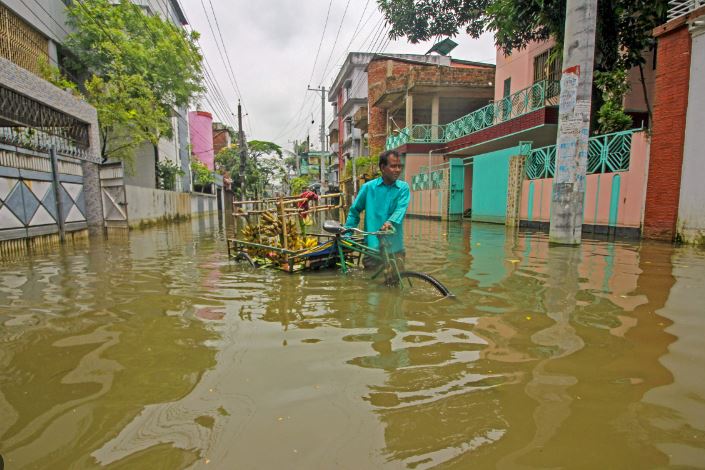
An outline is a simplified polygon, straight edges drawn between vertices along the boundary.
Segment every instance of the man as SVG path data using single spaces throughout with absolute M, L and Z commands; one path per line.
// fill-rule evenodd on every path
M 389 236 L 389 252 L 395 254 L 400 257 L 404 257 L 403 230 L 402 223 L 410 201 L 410 191 L 407 183 L 398 180 L 402 170 L 401 158 L 396 151 L 391 150 L 382 153 L 379 158 L 379 166 L 382 176 L 364 184 L 352 205 L 349 211 L 345 226 L 349 228 L 357 227 L 360 221 L 360 213 L 365 211 L 365 231 L 386 231 L 393 227 L 396 233 Z M 366 243 L 369 247 L 379 249 L 379 241 L 377 236 L 367 236 Z

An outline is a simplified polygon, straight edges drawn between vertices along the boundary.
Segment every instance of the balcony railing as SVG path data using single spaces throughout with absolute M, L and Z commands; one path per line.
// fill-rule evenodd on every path
M 414 125 L 403 129 L 397 134 L 388 137 L 386 147 L 388 149 L 396 148 L 409 142 L 420 143 L 441 143 L 445 142 L 445 126 L 441 125 L 419 124 Z
M 671 0 L 669 2 L 668 19 L 671 20 L 687 14 L 696 9 L 700 7 L 705 6 L 705 0 Z
M 609 173 L 629 170 L 632 135 L 636 130 L 629 130 L 614 133 L 596 136 L 589 139 L 588 143 L 589 147 L 587 169 L 587 174 Z M 554 145 L 532 150 L 527 158 L 526 167 L 527 179 L 533 179 L 552 178 L 555 173 L 556 146 Z
M 558 81 L 542 80 L 526 88 L 477 110 L 446 125 L 446 135 L 448 140 L 453 140 L 507 121 L 547 106 L 557 104 L 557 98 L 559 94 L 560 86 Z
M 488 105 L 445 125 L 416 124 L 401 130 L 397 135 L 388 136 L 385 148 L 392 149 L 409 142 L 420 143 L 444 143 L 502 123 L 545 107 L 557 105 L 560 92 L 560 85 L 558 81 L 544 80 Z

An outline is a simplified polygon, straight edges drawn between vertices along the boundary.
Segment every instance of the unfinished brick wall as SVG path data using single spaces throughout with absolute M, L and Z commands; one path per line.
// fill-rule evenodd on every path
M 219 151 L 228 146 L 229 136 L 227 129 L 213 129 L 213 149 L 216 155 Z
M 657 54 L 656 89 L 653 116 L 653 133 L 650 154 L 643 233 L 643 237 L 671 241 L 675 238 L 678 210 L 685 134 L 686 114 L 688 103 L 691 37 L 685 24 L 674 27 L 667 24 L 659 34 Z
M 376 155 L 385 149 L 386 135 L 386 109 L 374 105 L 384 94 L 413 92 L 414 88 L 420 86 L 437 88 L 440 92 L 445 87 L 457 87 L 476 88 L 491 95 L 493 88 L 491 84 L 494 79 L 494 66 L 453 67 L 409 62 L 403 60 L 380 57 L 371 61 L 368 66 L 368 97 L 370 109 L 369 133 L 370 151 L 372 155 Z M 399 126 L 407 125 L 398 121 Z
M 386 135 L 386 110 L 372 105 L 377 101 L 385 90 L 384 85 L 386 75 L 387 61 L 377 60 L 370 62 L 368 69 L 368 92 L 369 114 L 369 122 L 368 127 L 370 155 L 377 155 L 385 149 Z

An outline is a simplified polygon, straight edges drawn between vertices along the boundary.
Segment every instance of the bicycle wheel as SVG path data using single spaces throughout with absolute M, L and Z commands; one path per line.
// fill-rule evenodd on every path
M 252 267 L 257 267 L 257 264 L 251 257 L 248 253 L 240 251 L 235 254 L 234 258 L 235 260 L 240 261 L 246 261 Z
M 453 296 L 450 292 L 440 281 L 429 275 L 420 272 L 410 271 L 404 271 L 399 273 L 400 279 L 401 277 L 402 287 L 406 290 L 410 290 L 413 294 L 434 296 L 436 297 L 440 296 L 444 297 Z

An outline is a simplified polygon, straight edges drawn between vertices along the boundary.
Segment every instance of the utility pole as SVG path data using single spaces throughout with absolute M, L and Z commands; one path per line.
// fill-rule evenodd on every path
M 549 241 L 556 244 L 579 245 L 581 241 L 584 207 L 592 87 L 597 8 L 597 0 L 567 0 L 559 113 L 559 124 L 556 148 L 556 165 L 552 192 Z
M 238 101 L 238 144 L 240 160 L 239 175 L 240 183 L 241 201 L 246 200 L 245 193 L 245 179 L 246 157 L 246 145 L 245 141 L 243 128 L 242 123 L 242 110 L 240 101 Z
M 311 88 L 309 85 L 308 90 L 313 91 L 320 92 L 321 96 L 321 123 L 320 134 L 321 148 L 322 154 L 320 160 L 320 172 L 321 192 L 325 183 L 325 171 L 324 169 L 327 158 L 323 155 L 326 151 L 326 143 L 325 120 L 325 95 L 326 89 L 325 87 L 317 88 Z
M 298 140 L 294 140 L 294 146 L 295 160 L 296 174 L 297 176 L 301 176 L 300 171 L 300 160 Z
M 351 163 L 353 183 L 353 197 L 357 196 L 358 189 L 357 184 L 358 184 L 357 180 L 355 155 L 355 151 L 354 138 L 353 143 L 351 150 Z M 362 137 L 360 140 L 360 148 L 362 145 Z

